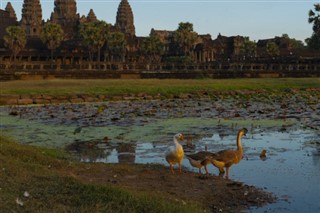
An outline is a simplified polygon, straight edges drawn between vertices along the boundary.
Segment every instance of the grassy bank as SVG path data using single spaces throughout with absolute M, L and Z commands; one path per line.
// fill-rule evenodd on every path
M 0 136 L 0 194 L 0 206 L 1 212 L 200 212 L 202 209 L 191 204 L 183 204 L 170 201 L 162 196 L 146 193 L 128 190 L 121 187 L 116 187 L 111 185 L 87 182 L 80 179 L 75 175 L 87 170 L 90 166 L 90 173 L 99 172 L 104 169 L 121 170 L 121 166 L 109 168 L 108 165 L 96 164 L 83 164 L 74 162 L 62 151 L 22 145 L 13 142 Z
M 145 79 L 125 79 L 83 80 L 64 80 L 60 79 L 50 80 L 22 81 L 15 81 L 1 82 L 1 94 L 10 94 L 14 95 L 31 94 L 65 95 L 76 94 L 83 94 L 96 95 L 100 94 L 112 96 L 114 95 L 146 93 L 147 94 L 154 95 L 160 93 L 163 95 L 179 95 L 185 93 L 189 93 L 193 94 L 203 90 L 207 91 L 216 90 L 221 91 L 240 90 L 244 89 L 249 90 L 283 90 L 289 88 L 297 89 L 314 88 L 320 88 L 320 78 L 260 78 L 258 79 L 214 79 L 192 80 L 183 80 L 173 79 L 167 80 Z

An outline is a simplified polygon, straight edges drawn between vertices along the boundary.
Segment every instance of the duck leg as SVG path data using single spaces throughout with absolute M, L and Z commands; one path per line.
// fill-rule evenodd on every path
M 199 172 L 200 176 L 202 173 L 201 172 L 201 168 L 199 168 Z
M 179 172 L 182 173 L 181 163 L 179 163 Z
M 229 175 L 228 177 L 229 171 L 229 167 L 226 167 L 226 179 L 229 179 Z
M 206 176 L 207 175 L 209 174 L 207 168 L 206 164 L 204 167 L 206 172 Z
M 170 169 L 172 174 L 174 174 L 174 172 L 171 162 L 170 164 Z

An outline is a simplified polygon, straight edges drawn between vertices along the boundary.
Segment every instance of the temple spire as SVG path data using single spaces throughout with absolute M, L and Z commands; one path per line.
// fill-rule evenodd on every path
M 67 39 L 71 39 L 74 37 L 76 30 L 77 32 L 77 28 L 80 18 L 78 13 L 77 15 L 77 10 L 76 1 L 74 0 L 55 0 L 54 3 L 54 11 L 51 15 L 50 21 L 51 19 L 51 21 L 60 25 L 64 31 L 65 37 Z
M 15 18 L 13 19 L 17 20 L 16 14 L 13 7 L 12 6 L 10 2 L 8 2 L 5 9 L 8 13 L 9 12 L 11 18 Z
M 21 26 L 25 31 L 28 37 L 29 36 L 39 36 L 41 32 L 42 26 L 42 11 L 41 7 L 40 2 L 39 0 L 24 0 L 22 11 Z
M 118 8 L 115 25 L 116 29 L 122 32 L 127 35 L 134 36 L 135 36 L 135 30 L 133 14 L 130 5 L 127 0 L 121 0 L 121 1 Z
M 89 22 L 93 22 L 97 21 L 97 18 L 93 10 L 91 8 L 87 16 L 87 21 Z

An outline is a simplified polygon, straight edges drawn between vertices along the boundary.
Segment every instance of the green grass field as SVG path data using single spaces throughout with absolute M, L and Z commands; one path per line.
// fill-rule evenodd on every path
M 55 95 L 78 94 L 97 94 L 110 95 L 133 94 L 144 93 L 154 95 L 159 93 L 163 95 L 178 95 L 184 93 L 194 93 L 205 90 L 207 91 L 214 90 L 225 91 L 246 89 L 249 90 L 257 90 L 261 89 L 270 90 L 283 90 L 289 88 L 295 88 L 299 89 L 310 88 L 320 88 L 320 78 L 257 78 L 251 79 L 213 79 L 193 80 L 165 79 L 167 80 L 147 79 L 119 79 L 89 80 L 64 80 L 60 79 L 48 80 L 15 81 L 0 82 L 1 86 L 1 94 L 42 94 Z

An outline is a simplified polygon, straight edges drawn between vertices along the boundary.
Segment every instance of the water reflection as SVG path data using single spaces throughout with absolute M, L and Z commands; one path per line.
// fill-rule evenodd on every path
M 127 163 L 135 163 L 136 155 L 136 144 L 130 143 L 122 143 L 116 144 L 110 143 L 105 139 L 100 140 L 96 140 L 82 141 L 77 140 L 73 143 L 67 146 L 66 145 L 66 150 L 72 153 L 77 156 L 81 162 L 94 162 Z
M 136 144 L 125 143 L 121 143 L 116 147 L 118 158 L 118 162 L 121 163 L 135 163 L 135 158 L 136 154 L 135 152 L 136 148 Z

